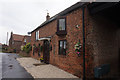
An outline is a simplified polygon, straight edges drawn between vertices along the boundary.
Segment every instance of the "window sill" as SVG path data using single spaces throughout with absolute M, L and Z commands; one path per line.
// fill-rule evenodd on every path
M 65 31 L 58 31 L 57 30 L 56 35 L 60 36 L 67 35 L 67 32 Z
M 38 42 L 40 40 L 35 40 L 35 42 Z

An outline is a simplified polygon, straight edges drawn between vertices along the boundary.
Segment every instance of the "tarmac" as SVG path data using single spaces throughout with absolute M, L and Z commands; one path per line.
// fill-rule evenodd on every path
M 19 63 L 16 59 L 16 58 L 20 57 L 18 55 L 10 53 L 9 54 L 7 53 L 0 53 L 1 58 L 0 62 L 0 66 L 1 70 L 0 69 L 0 74 L 2 74 L 1 77 L 2 75 L 2 79 L 8 78 L 7 79 L 9 78 L 14 79 L 12 78 L 16 79 L 20 78 L 19 79 L 21 78 L 22 79 L 29 78 L 34 78 L 31 76 L 32 75 L 28 73 Z

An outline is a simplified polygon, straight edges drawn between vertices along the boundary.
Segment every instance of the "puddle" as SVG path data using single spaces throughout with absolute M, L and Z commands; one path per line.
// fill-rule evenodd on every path
M 9 65 L 8 67 L 13 67 L 13 65 Z

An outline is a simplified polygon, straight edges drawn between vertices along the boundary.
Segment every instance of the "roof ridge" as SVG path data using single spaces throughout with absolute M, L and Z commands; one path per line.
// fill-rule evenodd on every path
M 24 36 L 26 35 L 14 34 L 12 35 Z

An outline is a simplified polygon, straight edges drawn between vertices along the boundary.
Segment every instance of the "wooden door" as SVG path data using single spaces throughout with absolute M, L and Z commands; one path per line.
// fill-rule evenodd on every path
M 44 42 L 44 51 L 43 55 L 44 63 L 49 64 L 50 55 L 49 46 L 49 42 L 50 41 L 46 40 Z

